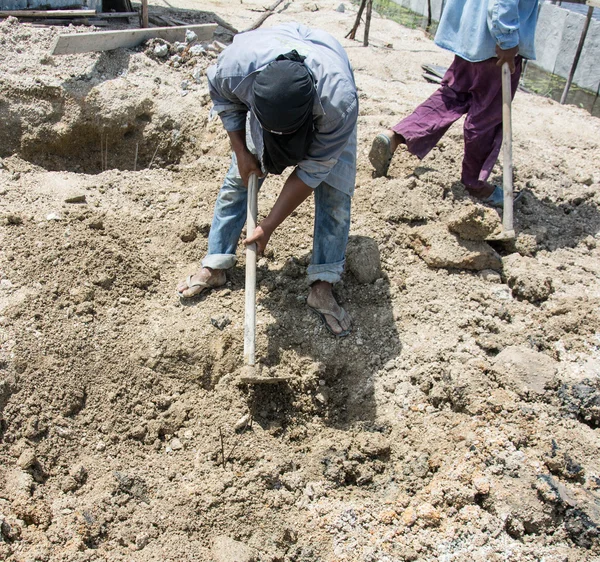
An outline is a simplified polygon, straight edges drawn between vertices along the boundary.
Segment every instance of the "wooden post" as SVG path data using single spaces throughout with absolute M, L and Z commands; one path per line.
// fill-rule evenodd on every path
M 365 23 L 365 28 L 364 35 L 363 46 L 368 46 L 369 42 L 369 35 L 371 19 L 372 12 L 372 8 L 373 0 L 367 0 L 367 9 Z
M 367 0 L 361 0 L 361 2 L 354 24 L 352 28 L 346 36 L 348 39 L 355 40 L 356 32 L 360 24 L 361 17 L 366 4 Z
M 142 0 L 141 7 L 141 27 L 144 28 L 148 28 L 149 26 L 148 15 L 148 0 Z
M 560 102 L 562 104 L 566 103 L 567 98 L 580 57 L 590 24 L 594 8 L 589 5 L 586 19 L 579 42 L 573 62 Z
M 255 366 L 255 341 L 256 319 L 256 267 L 257 253 L 256 244 L 250 244 L 246 248 L 245 304 L 244 341 L 244 358 L 246 365 Z M 251 174 L 249 179 L 247 209 L 247 237 L 251 236 L 256 228 L 257 214 L 257 205 L 258 179 L 256 174 Z

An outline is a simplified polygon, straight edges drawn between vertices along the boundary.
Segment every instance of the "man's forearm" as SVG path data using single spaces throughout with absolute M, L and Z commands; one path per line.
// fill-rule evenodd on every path
M 228 130 L 228 134 L 230 141 L 232 149 L 235 153 L 238 158 L 242 155 L 241 154 L 248 151 L 245 140 L 246 136 L 246 132 L 244 128 L 243 130 L 229 131 Z
M 303 202 L 312 194 L 314 190 L 297 177 L 296 170 L 287 179 L 278 198 L 269 214 L 261 223 L 263 229 L 271 233 Z

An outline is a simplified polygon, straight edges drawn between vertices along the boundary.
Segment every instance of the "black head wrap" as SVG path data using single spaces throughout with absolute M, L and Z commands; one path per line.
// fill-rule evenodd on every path
M 314 79 L 303 62 L 305 57 L 300 56 L 295 50 L 287 54 L 281 55 L 258 74 L 253 85 L 254 101 L 254 111 L 263 129 L 264 153 L 264 163 L 268 173 L 281 174 L 286 167 L 295 165 L 305 158 L 313 137 L 313 118 L 312 111 L 315 92 Z

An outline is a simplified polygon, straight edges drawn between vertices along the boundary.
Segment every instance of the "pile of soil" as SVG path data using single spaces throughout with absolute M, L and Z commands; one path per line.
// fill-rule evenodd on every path
M 422 162 L 399 150 L 386 178 L 373 178 L 367 156 L 373 136 L 401 119 L 436 89 L 422 78 L 421 63 L 447 66 L 452 59 L 425 35 L 374 15 L 368 47 L 344 38 L 354 21 L 356 5 L 297 1 L 282 6 L 263 26 L 292 20 L 326 29 L 341 41 L 352 60 L 360 97 L 358 173 L 346 272 L 335 292 L 355 323 L 350 337 L 334 340 L 305 305 L 313 219 L 312 202 L 304 203 L 275 234 L 258 268 L 257 354 L 265 376 L 287 377 L 287 383 L 251 386 L 238 382 L 243 363 L 244 251 L 224 287 L 183 303 L 174 293 L 177 282 L 195 269 L 206 250 L 213 205 L 230 157 L 228 139 L 218 119 L 211 118 L 205 71 L 218 55 L 219 45 L 209 42 L 181 57 L 181 46 L 152 42 L 137 49 L 57 57 L 47 54 L 57 34 L 83 29 L 38 28 L 11 18 L 0 22 L 0 557 L 12 561 L 311 561 L 496 560 L 593 561 L 600 557 L 600 429 L 599 332 L 600 122 L 578 108 L 519 92 L 514 103 L 515 186 L 526 191 L 515 211 L 517 240 L 492 246 L 484 239 L 501 224 L 497 213 L 474 202 L 459 183 L 463 138 L 459 122 Z M 259 2 L 206 2 L 206 7 L 240 30 L 259 18 Z M 260 215 L 267 214 L 285 178 L 271 177 L 259 196 Z M 206 14 L 181 0 L 179 18 L 207 22 Z

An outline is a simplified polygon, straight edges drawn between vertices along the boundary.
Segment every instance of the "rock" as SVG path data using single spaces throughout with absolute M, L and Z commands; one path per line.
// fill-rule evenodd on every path
M 86 203 L 86 195 L 84 194 L 74 194 L 68 196 L 64 199 L 65 203 L 74 204 Z
M 488 479 L 483 476 L 475 476 L 472 481 L 474 487 L 477 493 L 481 495 L 488 495 L 490 491 L 490 483 Z
M 254 562 L 256 559 L 254 550 L 243 543 L 224 535 L 221 535 L 214 538 L 212 542 L 212 548 L 211 550 L 214 562 Z
M 424 503 L 419 505 L 417 509 L 417 516 L 419 520 L 422 520 L 425 526 L 438 526 L 441 520 L 441 516 L 440 512 L 436 509 L 429 503 Z
M 61 221 L 62 219 L 62 218 L 59 214 L 55 213 L 51 213 L 46 216 L 46 220 L 49 221 Z
M 535 488 L 543 501 L 552 504 L 559 513 L 564 513 L 564 526 L 571 539 L 580 547 L 589 549 L 600 545 L 600 500 L 589 491 L 579 487 L 574 489 L 568 488 L 550 475 L 542 474 L 537 477 Z
M 496 271 L 490 269 L 486 269 L 479 272 L 479 277 L 485 281 L 491 283 L 501 283 L 502 281 L 501 274 Z
M 418 517 L 416 510 L 412 507 L 408 507 L 402 514 L 401 519 L 403 523 L 407 526 L 412 526 L 416 522 Z
M 193 56 L 200 56 L 206 53 L 206 49 L 201 45 L 195 45 L 190 48 L 189 53 Z M 196 68 L 193 72 L 193 78 L 199 83 L 198 76 L 202 76 L 202 69 Z
M 177 438 L 173 438 L 170 443 L 170 446 L 173 451 L 174 449 L 174 451 L 183 449 L 183 445 L 181 441 Z
M 449 232 L 443 225 L 428 225 L 417 229 L 409 236 L 409 245 L 430 267 L 437 268 L 480 270 L 490 269 L 499 271 L 502 267 L 502 259 L 490 245 L 482 241 L 461 240 L 455 235 Z
M 69 470 L 69 475 L 80 485 L 84 483 L 87 479 L 88 474 L 87 470 L 85 466 L 81 464 L 74 464 Z
M 501 222 L 498 213 L 493 209 L 479 205 L 471 205 L 459 212 L 458 216 L 452 218 L 448 224 L 449 230 L 458 235 L 461 239 L 475 241 L 480 240 L 484 240 L 501 227 Z
M 345 11 L 345 6 L 342 2 L 336 9 L 336 11 L 340 13 L 344 13 Z
M 372 283 L 377 279 L 381 277 L 381 265 L 379 248 L 376 241 L 371 238 L 360 236 L 351 236 L 347 246 L 346 263 L 347 269 L 351 272 L 359 283 L 366 284 Z
M 22 218 L 18 215 L 13 213 L 9 213 L 5 215 L 4 214 L 3 221 L 6 225 L 13 225 L 17 226 L 22 224 L 23 222 Z
M 75 491 L 78 487 L 78 483 L 77 482 L 73 477 L 69 476 L 67 476 L 61 481 L 60 486 L 61 490 L 66 493 Z
M 196 33 L 189 29 L 187 29 L 185 33 L 185 42 L 189 44 L 190 43 L 192 43 L 198 39 L 198 37 Z
M 228 315 L 220 315 L 216 317 L 211 317 L 211 324 L 219 330 L 222 330 L 231 323 L 231 320 Z
M 569 413 L 574 417 L 593 428 L 600 427 L 600 381 L 596 380 L 584 379 L 580 383 L 572 384 L 563 384 L 560 388 L 558 394 L 565 409 Z
M 546 390 L 556 387 L 556 362 L 545 354 L 523 347 L 511 346 L 506 348 L 495 357 L 492 363 L 492 370 L 495 374 L 497 381 L 507 388 L 514 391 L 523 399 L 538 399 L 543 396 Z
M 249 424 L 251 420 L 251 415 L 248 413 L 244 415 L 235 423 L 234 428 L 235 431 L 240 431 L 246 428 Z
M 354 437 L 354 443 L 358 450 L 369 457 L 375 457 L 388 455 L 391 449 L 389 440 L 380 433 L 363 432 Z
M 195 225 L 186 225 L 179 234 L 179 238 L 186 243 L 194 241 L 197 237 L 197 233 L 198 233 L 197 229 Z
M 161 45 L 156 45 L 154 48 L 154 55 L 160 58 L 163 58 L 167 56 L 169 51 L 168 46 L 165 44 L 159 44 Z
M 539 303 L 545 301 L 554 291 L 552 277 L 543 271 L 535 258 L 521 256 L 518 254 L 511 254 L 503 259 L 503 268 L 508 284 L 511 289 L 514 297 L 534 303 Z
M 34 449 L 28 448 L 23 451 L 19 457 L 17 461 L 17 465 L 24 470 L 30 470 L 34 468 L 37 464 L 37 460 Z

